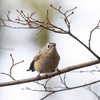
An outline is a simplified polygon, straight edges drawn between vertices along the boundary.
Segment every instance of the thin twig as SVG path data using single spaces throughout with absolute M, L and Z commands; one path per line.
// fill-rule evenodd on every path
M 93 54 L 96 58 L 100 60 L 100 57 L 94 52 L 90 49 L 90 45 L 91 37 L 92 33 L 90 33 L 89 46 L 89 47 L 86 45 L 79 39 L 71 33 L 70 27 L 70 23 L 68 19 L 68 17 L 74 13 L 73 10 L 74 10 L 78 7 L 76 7 L 70 10 L 67 10 L 67 11 L 63 13 L 61 10 L 61 6 L 58 7 L 60 8 L 55 8 L 54 6 L 50 5 L 52 8 L 56 10 L 60 13 L 66 18 L 64 18 L 64 22 L 65 22 L 68 29 L 68 31 L 65 30 L 56 26 L 54 27 L 55 26 L 51 24 L 48 18 L 48 9 L 47 12 L 47 17 L 46 15 L 47 22 L 45 22 L 47 23 L 43 22 L 33 19 L 32 21 L 32 17 L 31 19 L 28 13 L 27 15 L 29 16 L 27 16 L 22 12 L 24 11 L 19 12 L 17 9 L 17 13 L 18 12 L 21 17 L 22 15 L 22 17 L 26 23 L 24 23 L 24 25 L 28 25 L 29 27 L 28 28 L 31 29 L 41 29 L 40 32 L 43 30 L 40 28 L 44 28 L 51 31 L 56 32 L 54 33 L 68 34 L 73 38 L 79 42 L 80 43 Z M 0 25 L 2 27 L 3 26 L 4 27 L 15 28 L 19 28 L 20 30 L 20 27 L 13 27 L 5 24 L 4 20 L 2 21 L 4 22 L 3 25 Z M 22 26 L 23 24 L 20 19 L 21 18 L 18 18 L 18 22 L 17 23 L 21 24 Z M 7 15 L 8 17 L 8 21 L 13 22 L 15 21 L 9 20 L 9 13 L 10 13 L 9 11 Z M 100 24 L 100 20 L 97 25 L 98 27 L 95 29 L 100 29 L 99 22 Z M 23 26 L 24 29 L 28 29 L 27 28 L 27 27 L 24 28 Z M 72 12 L 69 14 L 68 13 L 68 12 Z M 32 15 L 32 14 L 33 13 L 29 14 Z M 67 13 L 68 15 L 66 15 Z M 2 20 L 1 18 L 0 20 Z
M 67 13 L 76 9 L 77 7 L 74 8 L 70 10 L 67 10 L 64 14 L 59 8 L 61 8 L 61 6 L 58 8 L 58 9 L 51 5 L 50 5 L 52 8 L 58 11 L 63 15 L 64 15 L 65 19 L 64 17 L 64 20 L 68 28 L 68 33 L 70 30 L 70 23 L 68 19 L 69 16 L 73 14 L 73 12 L 70 14 L 66 16 Z
M 100 19 L 96 27 L 91 30 L 89 38 L 89 47 L 91 50 L 91 39 L 93 31 L 97 29 L 100 29 L 100 24 L 99 26 L 100 23 Z
M 9 10 L 7 14 L 6 12 L 6 14 L 8 21 L 12 21 L 11 20 L 9 16 L 10 12 Z
M 96 94 L 98 93 L 96 93 L 91 89 L 91 85 L 89 85 L 86 89 L 93 93 L 98 99 L 99 100 L 100 100 L 100 97 Z
M 80 43 L 92 53 L 96 58 L 100 60 L 100 57 L 87 46 L 79 39 L 70 32 L 70 23 L 68 19 L 69 16 L 74 13 L 75 12 L 73 12 L 67 16 L 66 17 L 66 13 L 70 11 L 70 10 L 69 10 L 64 13 L 59 9 L 56 8 L 51 5 L 50 4 L 51 7 L 58 11 L 63 15 L 64 15 L 65 19 L 64 17 L 64 20 L 67 26 L 68 30 L 67 34 L 68 34 Z M 72 9 L 71 11 L 77 8 L 76 6 L 74 9 Z M 99 21 L 98 25 L 99 27 L 99 23 L 100 23 Z
M 64 76 L 62 80 L 62 78 L 59 74 L 59 76 L 62 84 L 67 88 L 68 88 L 66 84 L 66 80 L 65 82 L 66 77 L 66 73 L 64 73 Z
M 14 78 L 9 74 L 1 72 L 0 74 L 2 74 L 6 75 L 10 77 L 15 81 L 15 78 Z
M 22 90 L 28 90 L 40 92 L 47 92 L 49 91 L 43 90 L 32 89 L 28 87 L 25 88 L 22 88 Z
M 42 100 L 49 96 L 50 95 L 54 93 L 60 92 L 63 91 L 75 89 L 83 87 L 89 86 L 96 83 L 100 82 L 100 80 L 92 82 L 91 82 L 87 84 L 77 86 L 73 87 L 66 88 L 57 90 L 38 90 L 34 89 L 34 90 L 27 87 L 26 89 L 33 91 L 44 92 L 50 92 L 50 93 L 46 95 L 46 96 L 41 99 Z M 24 90 L 24 89 L 23 88 L 23 90 Z
M 99 60 L 100 60 L 100 57 L 94 52 L 86 45 L 79 39 L 71 33 L 68 34 L 80 43 L 88 50 Z
M 88 73 L 86 72 L 91 73 L 93 74 L 93 72 L 100 72 L 100 70 L 90 70 L 88 71 L 70 71 L 73 73 Z
M 99 100 L 100 99 L 98 95 L 90 88 L 89 89 L 98 99 Z
M 46 96 L 39 100 L 43 100 L 47 97 L 54 93 L 55 92 L 52 92 L 46 95 Z
M 41 31 L 45 28 L 41 28 L 39 32 L 37 34 L 36 32 L 36 37 Z
M 45 91 L 47 91 L 47 86 L 46 88 L 48 81 L 52 78 L 48 78 L 46 82 L 45 83 L 45 84 L 39 82 L 37 81 L 33 83 L 36 83 L 44 87 Z
M 45 82 L 45 85 L 46 89 L 48 88 L 46 87 L 48 82 L 51 78 L 47 78 L 49 79 Z
M 14 60 L 12 54 L 10 54 L 12 61 L 12 66 L 10 68 L 10 74 L 1 72 L 1 74 L 2 74 L 6 75 L 10 77 L 15 81 L 16 80 L 12 75 L 12 70 L 14 66 L 23 62 L 24 62 L 24 60 L 16 63 L 14 63 Z

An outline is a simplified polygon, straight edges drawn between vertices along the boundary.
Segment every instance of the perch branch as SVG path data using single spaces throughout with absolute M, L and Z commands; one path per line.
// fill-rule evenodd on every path
M 100 63 L 100 61 L 98 60 L 93 60 L 95 61 L 91 61 L 84 63 L 72 66 L 70 66 L 60 70 L 60 74 L 59 71 L 54 71 L 56 72 L 49 73 L 45 75 L 43 75 L 40 77 L 33 77 L 31 78 L 18 80 L 6 82 L 2 82 L 0 83 L 0 87 L 12 85 L 20 84 L 30 82 L 37 81 L 50 78 L 55 76 L 61 74 L 74 70 L 81 68 L 82 68 L 93 65 Z

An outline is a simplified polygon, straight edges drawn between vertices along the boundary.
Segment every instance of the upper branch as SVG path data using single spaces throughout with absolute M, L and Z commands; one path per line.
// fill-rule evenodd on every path
M 6 12 L 7 19 L 0 19 L 0 20 L 2 23 L 0 26 L 1 27 L 7 27 L 17 29 L 17 28 L 20 29 L 40 29 L 40 30 L 39 34 L 43 29 L 47 29 L 54 32 L 64 34 L 68 34 L 70 30 L 70 22 L 68 21 L 68 17 L 73 14 L 73 12 L 68 15 L 66 15 L 67 13 L 74 10 L 75 8 L 76 10 L 76 7 L 70 10 L 68 10 L 64 13 L 59 9 L 61 9 L 61 5 L 58 9 L 56 8 L 51 5 L 50 4 L 51 7 L 58 11 L 62 14 L 63 14 L 65 18 L 64 19 L 65 24 L 66 23 L 68 30 L 68 31 L 65 30 L 57 26 L 53 25 L 50 21 L 48 17 L 49 13 L 48 9 L 47 12 L 47 17 L 46 15 L 47 22 L 44 22 L 34 19 L 33 16 L 36 12 L 32 12 L 31 14 L 24 15 L 26 14 L 21 10 L 22 11 L 17 10 L 17 11 L 19 14 L 17 18 L 14 19 L 16 20 L 13 20 L 9 17 L 10 13 L 10 12 L 9 10 L 7 14 Z M 24 25 L 24 27 L 17 27 L 11 26 L 6 24 L 7 21 L 15 23 L 22 25 Z

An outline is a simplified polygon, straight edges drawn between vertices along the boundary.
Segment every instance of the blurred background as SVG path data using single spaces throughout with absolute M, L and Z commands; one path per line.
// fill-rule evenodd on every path
M 66 68 L 65 67 L 81 63 L 88 61 L 91 61 L 91 58 L 96 59 L 90 52 L 75 40 L 71 37 L 69 35 L 56 33 L 47 30 L 43 30 L 40 34 L 36 36 L 36 35 L 39 31 L 40 30 L 32 29 L 15 29 L 4 27 L 0 27 L 0 72 L 2 72 L 9 73 L 12 62 L 10 55 L 12 53 L 15 63 L 24 60 L 24 62 L 13 67 L 12 74 L 15 79 L 21 79 L 33 77 L 37 76 L 38 72 L 26 72 L 27 68 L 28 69 L 31 62 L 34 57 L 43 46 L 48 42 L 55 42 L 57 45 L 57 50 L 61 58 L 58 67 L 60 69 Z M 6 19 L 6 14 L 9 10 L 10 12 L 10 18 L 14 20 L 18 15 L 16 9 L 20 10 L 19 11 L 23 10 L 23 12 L 27 15 L 28 13 L 35 12 L 34 18 L 39 20 L 42 21 L 46 21 L 46 16 L 47 8 L 49 11 L 49 16 L 50 22 L 66 30 L 66 26 L 62 18 L 63 16 L 49 6 L 51 4 L 58 9 L 60 5 L 61 6 L 61 10 L 64 12 L 75 7 L 77 7 L 77 9 L 75 10 L 73 15 L 69 17 L 69 19 L 71 23 L 71 32 L 82 41 L 87 45 L 88 45 L 89 36 L 90 32 L 97 24 L 100 19 L 100 1 L 98 0 L 0 0 L 0 18 L 5 19 Z M 32 89 L 42 89 L 44 88 L 32 82 L 29 82 L 31 83 L 27 83 L 18 85 L 4 87 L 0 87 L 0 100 L 22 100 L 20 99 L 29 100 L 39 100 L 47 94 L 48 93 L 42 92 L 44 93 L 30 91 L 28 90 L 22 90 L 22 88 L 28 87 Z M 96 96 L 88 90 L 87 89 L 83 87 L 78 89 L 60 92 L 54 94 L 46 98 L 45 100 L 62 100 L 94 100 L 98 100 Z M 77 86 L 83 84 L 94 81 L 100 79 L 100 73 L 97 73 L 97 72 L 93 74 L 89 73 L 70 73 L 70 72 L 66 74 L 66 82 L 69 87 Z M 93 32 L 91 44 L 93 50 L 96 54 L 100 55 L 100 44 L 99 46 L 100 38 L 100 30 L 96 30 Z M 49 87 L 59 86 L 63 86 L 60 81 L 59 76 L 56 76 L 49 81 L 48 86 Z M 98 83 L 91 86 L 92 90 L 95 91 L 100 97 L 100 83 Z M 9 77 L 5 75 L 0 74 L 0 82 L 12 81 L 13 80 Z M 89 70 L 96 69 L 96 66 L 99 68 L 100 65 L 95 65 L 90 67 L 80 69 L 81 71 L 85 70 Z M 8 25 L 15 26 L 19 26 L 20 28 L 20 25 L 12 23 L 7 22 Z M 43 83 L 47 80 L 45 80 L 39 82 Z

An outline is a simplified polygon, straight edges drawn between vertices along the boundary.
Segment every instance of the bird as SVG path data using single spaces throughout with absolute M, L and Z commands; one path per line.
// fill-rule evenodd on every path
M 56 49 L 56 43 L 52 42 L 48 42 L 38 53 L 33 59 L 28 70 L 26 71 L 30 71 L 31 69 L 32 72 L 36 71 L 40 73 L 37 75 L 39 77 L 41 73 L 47 73 L 54 72 L 56 69 L 59 63 L 60 57 Z

